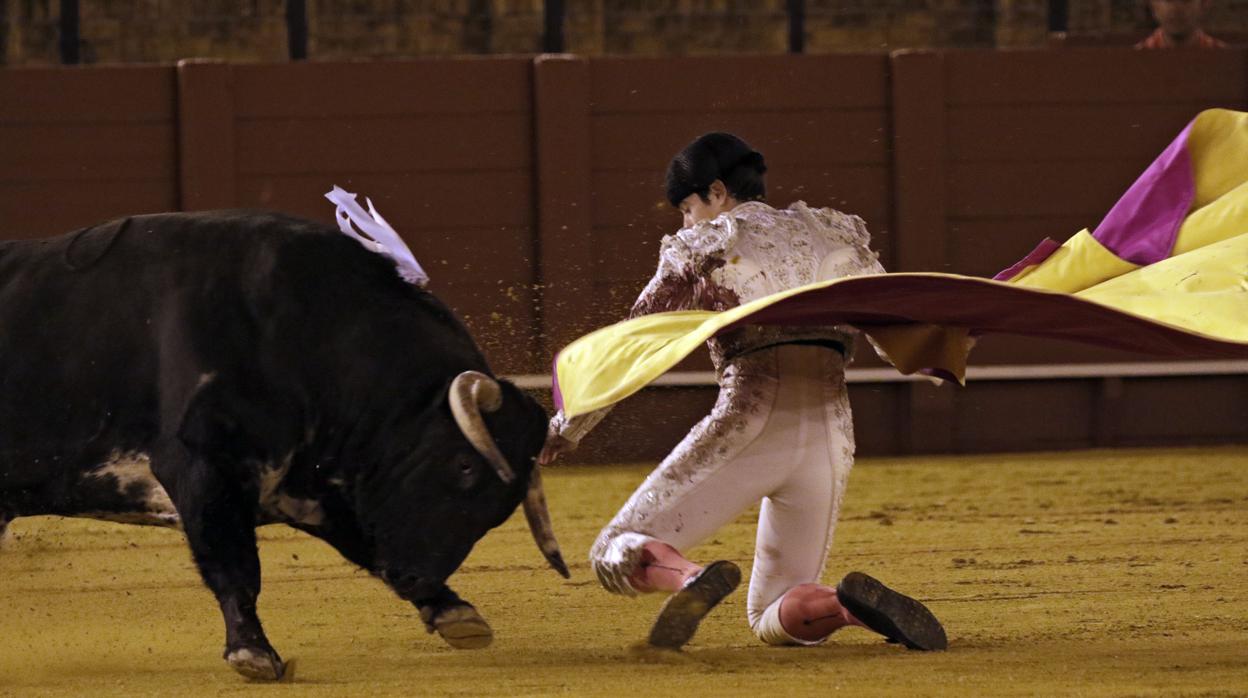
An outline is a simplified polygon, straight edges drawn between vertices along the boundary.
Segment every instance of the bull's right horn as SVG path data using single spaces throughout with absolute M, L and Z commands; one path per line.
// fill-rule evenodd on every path
M 515 479 L 515 474 L 496 444 L 483 419 L 482 412 L 493 412 L 501 408 L 502 398 L 501 386 L 494 379 L 483 373 L 475 371 L 466 371 L 456 376 L 449 389 L 448 398 L 453 416 L 462 433 L 478 453 L 487 460 L 504 483 L 511 484 Z
M 558 543 L 555 537 L 538 465 L 534 463 L 530 476 L 530 481 L 523 507 L 532 535 L 539 548 L 552 568 L 565 578 L 570 578 L 570 573 L 562 557 Z

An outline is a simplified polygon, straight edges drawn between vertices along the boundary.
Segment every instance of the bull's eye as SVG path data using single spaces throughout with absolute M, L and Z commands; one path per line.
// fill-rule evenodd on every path
M 464 489 L 470 489 L 475 485 L 478 478 L 478 470 L 477 465 L 471 458 L 461 458 L 457 460 L 457 473 L 459 486 Z

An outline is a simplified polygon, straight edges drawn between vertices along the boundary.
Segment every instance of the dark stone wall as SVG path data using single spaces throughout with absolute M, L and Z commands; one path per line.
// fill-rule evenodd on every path
M 464 54 L 535 53 L 541 46 L 543 0 L 306 0 L 311 58 L 364 58 Z M 274 0 L 81 0 L 81 58 L 83 63 L 170 62 L 186 57 L 207 56 L 239 60 L 281 60 L 287 56 L 284 1 Z M 566 3 L 566 49 L 580 54 L 676 55 L 722 53 L 781 53 L 787 49 L 786 0 L 578 0 Z M 806 45 L 810 52 L 869 51 L 908 47 L 1026 45 L 1044 42 L 1047 3 L 1042 0 L 879 0 L 808 0 Z M 0 0 L 0 61 L 10 64 L 56 64 L 60 0 Z
M 543 0 L 307 0 L 309 58 L 317 59 L 378 58 L 437 55 L 537 53 L 542 48 Z M 279 61 L 288 57 L 284 0 L 81 0 L 81 60 L 85 63 L 173 62 L 181 58 L 206 56 L 245 61 Z M 583 55 L 638 55 L 777 54 L 788 48 L 787 0 L 566 0 L 565 49 Z M 1048 40 L 1048 0 L 807 0 L 805 46 L 808 53 L 888 51 L 900 48 L 991 47 L 1043 46 Z M 0 0 L 0 63 L 34 65 L 58 63 L 59 0 Z M 1068 28 L 1071 34 L 1119 43 L 1145 35 L 1152 27 L 1145 0 L 1071 0 L 1068 4 Z M 1206 28 L 1236 40 L 1248 31 L 1248 0 L 1215 1 Z

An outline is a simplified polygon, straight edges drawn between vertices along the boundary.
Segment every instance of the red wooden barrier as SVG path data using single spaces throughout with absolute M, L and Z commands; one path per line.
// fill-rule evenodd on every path
M 177 208 L 177 148 L 175 84 L 174 69 L 166 66 L 0 69 L 0 239 L 48 236 L 124 214 L 164 211 Z
M 182 174 L 184 199 L 190 208 L 234 206 L 278 209 L 314 219 L 329 220 L 333 212 L 322 194 L 335 184 L 368 197 L 403 236 L 432 277 L 431 287 L 465 319 L 499 372 L 530 372 L 547 368 L 537 346 L 539 297 L 536 288 L 532 72 L 529 58 L 243 65 L 184 63 L 179 67 L 184 124 Z
M 47 236 L 127 213 L 240 206 L 274 208 L 328 222 L 332 211 L 321 196 L 334 183 L 372 198 L 430 271 L 434 290 L 465 318 L 500 373 L 545 372 L 554 350 L 585 330 L 622 317 L 654 267 L 658 240 L 678 227 L 679 218 L 663 199 L 662 174 L 670 156 L 705 130 L 732 130 L 767 154 L 770 202 L 834 206 L 865 217 L 888 269 L 990 274 L 1018 259 L 1045 236 L 1063 239 L 1098 219 L 1155 155 L 1200 108 L 1248 108 L 1248 50 L 1143 52 L 1119 49 L 1070 49 L 1061 51 L 966 51 L 855 55 L 632 59 L 559 56 L 343 63 L 235 64 L 196 61 L 168 66 L 0 70 L 0 238 Z M 1248 396 L 1237 378 L 1073 380 L 977 385 L 960 392 L 913 383 L 854 386 L 860 450 L 871 453 L 1049 447 L 1243 438 Z M 635 399 L 604 427 L 590 459 L 652 458 L 708 407 L 706 389 L 665 389 Z M 1139 360 L 1135 355 L 1054 342 L 989 337 L 973 357 L 980 364 Z M 1199 394 L 1204 407 L 1181 415 L 1152 407 Z M 657 439 L 653 413 L 660 408 L 667 437 Z M 879 365 L 870 352 L 860 352 L 860 365 Z

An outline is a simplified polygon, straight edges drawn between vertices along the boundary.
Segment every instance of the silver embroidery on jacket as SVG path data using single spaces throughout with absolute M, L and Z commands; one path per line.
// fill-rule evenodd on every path
M 746 202 L 719 216 L 662 238 L 658 269 L 633 306 L 630 317 L 659 312 L 696 309 L 722 311 L 768 295 L 815 282 L 859 275 L 885 273 L 878 257 L 869 247 L 870 237 L 862 218 L 827 208 L 813 209 L 800 201 L 781 211 L 761 202 Z M 848 358 L 858 332 L 849 326 L 748 326 L 732 329 L 707 342 L 722 389 L 727 389 L 722 380 L 726 367 L 741 357 L 762 348 L 796 342 L 823 343 L 841 347 Z M 569 419 L 559 412 L 552 421 L 552 430 L 577 443 L 609 413 L 608 408 Z

